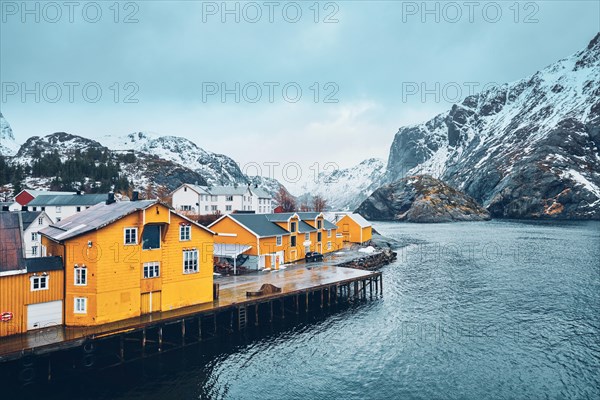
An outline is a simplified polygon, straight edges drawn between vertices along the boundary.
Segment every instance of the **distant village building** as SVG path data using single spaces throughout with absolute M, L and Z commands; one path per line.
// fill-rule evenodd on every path
M 369 241 L 372 237 L 372 224 L 359 214 L 358 213 L 344 212 L 333 212 L 326 214 L 326 217 L 336 224 L 340 233 L 342 234 L 344 242 L 357 243 L 361 244 Z
M 42 194 L 27 203 L 27 209 L 30 211 L 44 211 L 53 222 L 59 222 L 64 219 L 100 203 L 106 202 L 109 194 L 81 194 L 81 192 L 73 193 L 67 195 L 61 194 L 56 194 L 56 192 L 48 192 L 53 194 Z
M 42 190 L 24 189 L 15 196 L 15 203 L 14 209 L 11 207 L 11 211 L 17 210 L 21 210 L 23 206 L 27 206 L 30 202 L 39 196 L 44 195 L 58 196 L 61 195 L 73 195 L 77 192 L 72 192 L 50 191 Z
M 172 194 L 172 205 L 177 211 L 194 213 L 200 215 L 223 214 L 228 214 L 238 211 L 250 211 L 259 214 L 267 214 L 272 212 L 272 196 L 262 189 L 255 186 L 246 185 L 232 186 L 200 186 L 192 184 L 184 184 L 175 190 Z
M 108 200 L 54 224 L 40 232 L 42 236 L 42 244 L 49 256 L 62 256 L 65 267 L 65 308 L 64 323 L 68 326 L 92 326 L 121 320 L 157 311 L 165 311 L 213 301 L 213 232 L 174 211 L 157 200 L 115 201 L 111 193 Z
M 0 270 L 0 302 L 1 308 L 0 337 L 25 332 L 29 330 L 63 324 L 64 267 L 61 257 L 26 257 L 26 252 L 23 247 L 30 232 L 26 233 L 23 229 L 31 218 L 31 214 L 24 212 L 6 212 L 0 212 Z M 36 220 L 32 220 L 30 227 L 35 225 Z

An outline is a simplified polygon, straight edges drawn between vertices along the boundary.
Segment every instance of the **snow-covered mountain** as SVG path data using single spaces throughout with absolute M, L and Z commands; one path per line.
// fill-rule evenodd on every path
M 561 60 L 524 79 L 497 87 L 469 97 L 446 112 L 425 123 L 401 128 L 395 136 L 390 152 L 386 173 L 381 183 L 389 183 L 409 175 L 428 174 L 445 181 L 480 201 L 495 217 L 527 218 L 533 217 L 576 218 L 600 218 L 600 39 L 599 33 L 586 48 L 567 58 Z
M 243 184 L 247 183 L 247 178 L 242 172 L 236 162 L 229 157 L 204 150 L 188 139 L 174 136 L 161 136 L 156 134 L 143 132 L 137 132 L 122 136 L 113 136 L 107 135 L 97 139 L 111 150 L 127 151 L 132 150 L 142 153 L 151 154 L 184 166 L 197 172 L 210 184 L 215 185 Z
M 382 159 L 372 158 L 363 161 L 355 166 L 349 168 L 330 171 L 324 171 L 319 173 L 316 179 L 314 177 L 307 180 L 296 186 L 293 190 L 298 194 L 300 199 L 309 202 L 312 196 L 319 195 L 326 199 L 328 208 L 335 210 L 353 210 L 367 197 L 377 188 L 377 184 L 382 180 L 385 169 L 385 163 Z
M 202 185 L 254 184 L 274 195 L 281 185 L 277 180 L 260 177 L 249 177 L 244 175 L 235 161 L 227 156 L 206 151 L 187 139 L 173 136 L 163 136 L 140 132 L 122 136 L 104 136 L 98 141 L 63 132 L 59 132 L 48 135 L 31 137 L 16 151 L 6 152 L 7 159 L 11 165 L 19 164 L 27 168 L 45 154 L 57 153 L 63 163 L 77 155 L 91 150 L 96 154 L 105 154 L 102 158 L 108 163 L 118 164 L 121 174 L 137 188 L 144 190 L 150 185 L 154 185 L 154 190 L 163 187 L 170 191 L 185 183 L 196 183 Z M 36 177 L 26 176 L 22 183 L 27 187 L 38 188 L 48 188 L 54 176 Z
M 16 141 L 11 128 L 8 122 L 0 111 L 0 155 L 5 156 L 13 156 L 17 153 L 19 149 L 19 145 Z

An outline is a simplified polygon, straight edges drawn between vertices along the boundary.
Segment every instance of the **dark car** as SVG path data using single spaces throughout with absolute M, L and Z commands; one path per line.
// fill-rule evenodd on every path
M 307 252 L 305 256 L 305 261 L 307 262 L 322 261 L 323 259 L 323 254 L 316 252 Z

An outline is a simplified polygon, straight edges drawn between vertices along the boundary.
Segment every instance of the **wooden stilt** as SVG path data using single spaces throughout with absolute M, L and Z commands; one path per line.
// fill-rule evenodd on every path
M 255 306 L 255 325 L 258 326 L 259 324 L 259 308 L 258 310 L 259 305 L 258 302 Z
M 197 319 L 198 321 L 198 341 L 201 341 L 202 339 L 202 317 L 200 316 L 199 315 Z
M 182 319 L 181 324 L 182 343 L 182 345 L 185 345 L 185 340 L 186 330 L 185 319 Z
M 163 334 L 163 330 L 161 325 L 158 329 L 158 351 L 161 352 L 162 352 Z
M 120 348 L 119 357 L 122 363 L 123 361 L 124 363 L 124 354 L 125 356 L 124 347 L 124 335 L 121 335 L 120 338 Z

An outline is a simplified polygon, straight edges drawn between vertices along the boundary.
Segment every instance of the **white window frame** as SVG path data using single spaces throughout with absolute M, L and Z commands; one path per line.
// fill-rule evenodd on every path
M 228 202 L 232 202 L 233 200 L 233 195 L 229 195 L 227 196 L 226 197 L 226 201 Z
M 329 239 L 332 235 L 332 230 L 330 229 L 328 230 L 327 231 L 327 236 Z
M 39 217 L 41 218 L 38 218 L 38 225 L 43 225 L 44 221 L 43 222 L 43 217 Z
M 310 233 L 305 233 L 305 240 L 308 241 L 310 240 Z
M 85 297 L 75 297 L 74 300 L 74 314 L 87 314 L 87 298 Z
M 30 279 L 30 288 L 32 292 L 35 291 L 49 290 L 49 275 L 39 275 L 37 276 L 31 276 Z M 37 282 L 39 288 L 35 288 L 35 282 Z M 42 285 L 43 282 L 43 287 Z
M 183 250 L 183 274 L 189 274 L 198 273 L 199 271 L 199 251 L 196 249 L 193 249 L 189 250 Z M 195 268 L 188 268 L 186 267 L 186 263 L 192 263 L 194 262 L 194 258 L 195 258 Z M 193 256 L 195 257 L 189 258 L 190 255 L 195 255 Z
M 87 286 L 87 279 L 88 275 L 87 272 L 87 268 L 83 267 L 75 267 L 74 270 L 74 286 Z
M 295 233 L 297 231 L 298 227 L 298 225 L 296 221 L 291 221 L 290 224 L 290 231 L 291 233 Z
M 62 211 L 62 210 L 61 206 L 56 206 L 55 208 L 55 212 L 57 213 L 61 213 Z
M 143 264 L 143 278 L 146 279 L 150 279 L 160 277 L 160 262 L 148 262 Z
M 124 245 L 137 245 L 138 243 L 138 228 L 136 227 L 127 227 L 123 229 L 125 230 L 124 231 L 123 235 L 124 239 Z M 133 230 L 135 233 L 135 241 L 132 243 L 128 243 L 127 240 L 127 232 Z
M 190 205 L 182 205 L 181 208 L 182 211 L 190 211 L 192 210 L 192 206 Z
M 180 225 L 179 234 L 179 240 L 182 241 L 191 241 L 191 225 Z M 187 233 L 187 235 L 184 235 L 184 233 Z
M 332 244 L 329 240 L 327 243 L 327 250 L 331 250 L 332 246 Z
M 317 229 L 322 229 L 322 225 L 323 226 L 322 220 L 317 220 Z
M 226 205 L 226 211 L 232 211 L 232 205 Z
M 35 242 L 36 241 L 38 240 L 38 233 L 36 232 L 31 232 L 31 240 Z
M 212 205 L 211 207 L 211 211 L 218 211 L 217 205 Z
M 280 235 L 281 236 L 276 236 L 276 246 L 281 246 L 282 244 L 282 236 Z
M 37 249 L 38 251 L 38 247 L 37 245 L 33 245 L 31 248 L 31 255 L 33 256 L 37 256 L 38 253 Z

